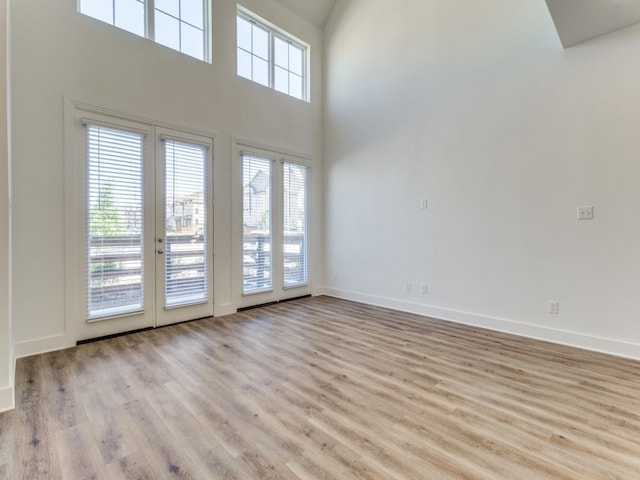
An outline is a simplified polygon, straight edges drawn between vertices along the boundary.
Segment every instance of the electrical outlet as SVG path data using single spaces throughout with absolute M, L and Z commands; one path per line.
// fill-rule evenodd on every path
M 555 300 L 549 300 L 548 305 L 548 313 L 551 314 L 559 314 L 559 302 Z
M 589 220 L 593 219 L 593 206 L 579 206 L 577 209 L 577 216 L 578 220 Z
M 412 284 L 408 282 L 409 283 L 406 283 L 405 289 L 406 293 L 411 293 L 412 291 Z
M 428 285 L 426 283 L 421 285 L 421 293 L 424 295 L 428 294 Z

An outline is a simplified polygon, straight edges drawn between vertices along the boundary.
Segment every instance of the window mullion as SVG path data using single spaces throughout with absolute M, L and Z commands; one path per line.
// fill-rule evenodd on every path
M 269 58 L 270 86 L 270 88 L 275 88 L 275 36 L 273 31 L 271 30 L 269 34 L 270 45 Z
M 145 9 L 146 17 L 146 35 L 149 40 L 155 41 L 155 0 L 146 0 L 145 5 L 146 11 Z
M 147 39 L 155 41 L 156 33 L 155 24 L 156 26 L 154 14 L 155 6 L 155 0 L 146 0 L 144 7 L 145 7 L 145 17 L 146 15 L 145 27 L 147 30 Z
M 193 7 L 185 9 L 187 20 L 183 19 L 179 2 L 178 5 L 179 12 L 175 14 L 175 1 L 169 8 L 170 12 L 155 8 L 156 0 L 138 0 L 119 3 L 115 0 L 78 0 L 78 6 L 79 12 L 135 34 L 174 49 L 205 62 L 210 62 L 211 46 L 210 17 L 210 0 L 196 0 L 201 2 L 198 12 Z M 173 23 L 174 19 L 177 23 L 177 28 Z
M 237 23 L 238 27 L 237 36 L 237 74 L 262 85 L 301 100 L 308 101 L 308 90 L 307 65 L 309 57 L 308 52 L 309 46 L 269 23 L 256 17 L 245 9 L 238 5 Z M 285 45 L 289 48 L 287 52 L 282 51 L 282 62 L 288 62 L 288 66 L 276 65 L 276 55 Z M 247 38 L 251 34 L 252 58 L 250 59 L 245 55 Z M 261 31 L 259 45 L 260 56 L 254 49 L 256 28 Z M 296 63 L 295 72 L 291 71 L 292 54 L 295 50 Z M 251 24 L 252 28 L 250 32 L 245 24 Z M 266 62 L 266 75 L 263 69 Z M 259 66 L 259 72 L 256 71 Z

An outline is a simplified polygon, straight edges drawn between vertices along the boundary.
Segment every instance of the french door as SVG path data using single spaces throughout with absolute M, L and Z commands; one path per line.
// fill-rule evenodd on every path
M 212 260 L 212 139 L 148 125 L 140 125 L 122 121 L 115 124 L 92 118 L 82 120 L 85 129 L 83 171 L 86 181 L 81 197 L 84 222 L 80 221 L 84 247 L 80 249 L 81 281 L 79 339 L 98 337 L 143 328 L 164 325 L 213 315 Z
M 242 246 L 241 287 L 242 296 L 237 303 L 242 307 L 260 304 L 308 294 L 310 290 L 308 267 L 308 165 L 264 152 L 257 153 L 244 151 L 241 153 L 242 187 L 242 234 L 240 242 Z

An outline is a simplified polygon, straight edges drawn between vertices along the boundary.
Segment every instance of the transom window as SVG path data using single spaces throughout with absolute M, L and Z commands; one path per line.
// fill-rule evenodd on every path
M 140 36 L 148 38 L 158 43 L 203 61 L 209 61 L 209 51 L 208 14 L 209 0 L 79 0 L 79 12 Z
M 308 47 L 288 34 L 270 25 L 244 9 L 239 9 L 237 19 L 237 71 L 238 75 L 296 98 L 308 101 L 307 86 L 307 57 Z

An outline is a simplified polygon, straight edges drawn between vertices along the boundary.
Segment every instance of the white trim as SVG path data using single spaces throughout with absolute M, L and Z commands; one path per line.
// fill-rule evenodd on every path
M 295 99 L 310 103 L 310 45 L 302 40 L 239 4 L 237 6 L 237 16 L 263 30 L 268 34 L 269 50 L 268 66 L 269 70 L 269 85 L 265 85 L 250 78 L 240 76 L 279 93 L 283 94 Z M 275 60 L 274 47 L 276 38 L 288 43 L 302 51 L 302 82 L 302 94 L 301 98 L 291 94 L 290 91 L 284 92 L 275 88 Z M 248 52 L 252 57 L 256 55 L 252 51 L 248 51 L 239 46 L 236 38 L 236 47 Z M 287 72 L 295 73 L 287 69 Z M 237 53 L 236 55 L 236 64 L 237 62 Z
M 207 235 L 207 247 L 206 251 L 207 265 L 207 294 L 205 300 L 168 306 L 163 302 L 163 296 L 156 289 L 155 318 L 155 326 L 161 326 L 183 320 L 185 313 L 190 319 L 213 316 L 215 309 L 215 280 L 214 276 L 215 266 L 215 259 L 213 254 L 215 247 L 215 214 L 213 206 L 214 190 L 214 138 L 210 135 L 199 135 L 181 130 L 156 127 L 155 132 L 157 139 L 155 164 L 157 169 L 165 163 L 165 141 L 173 141 L 186 145 L 190 145 L 203 148 L 205 157 L 205 184 L 206 190 L 203 194 L 205 201 L 205 211 L 211 213 L 206 221 Z M 164 228 L 165 221 L 164 208 L 156 203 L 155 236 L 160 239 L 166 235 Z M 166 278 L 164 274 L 164 260 L 156 256 L 155 268 L 156 272 L 155 287 L 164 289 Z M 164 193 L 166 172 L 162 175 L 156 175 L 156 202 L 161 197 L 164 204 Z
M 140 124 L 141 123 L 151 127 L 159 127 L 178 131 L 182 133 L 213 138 L 214 144 L 219 141 L 219 133 L 183 125 L 178 125 L 148 117 L 138 115 L 98 105 L 88 103 L 64 97 L 66 107 L 72 110 L 66 113 L 72 113 L 76 111 L 83 112 L 88 115 L 91 114 L 110 117 L 122 121 L 126 121 Z
M 277 153 L 265 150 L 255 149 L 248 148 L 250 149 L 242 148 L 239 152 L 241 158 L 245 156 L 255 157 L 262 158 L 266 160 L 269 160 L 274 163 L 276 162 Z
M 8 387 L 0 389 L 0 413 L 6 412 L 15 409 L 15 396 L 14 387 Z
M 629 343 L 618 340 L 592 336 L 570 331 L 554 329 L 515 321 L 455 310 L 418 304 L 346 290 L 324 287 L 323 291 L 325 295 L 391 309 L 437 319 L 521 336 L 587 350 L 603 353 L 636 360 L 640 360 L 640 344 Z
M 184 132 L 179 132 L 179 135 L 175 135 L 164 133 L 158 135 L 158 139 L 162 141 L 172 141 L 180 143 L 184 143 L 201 147 L 210 150 L 212 147 L 212 142 L 208 136 L 206 141 L 201 139 L 197 141 L 196 136 L 191 135 L 191 137 Z
M 75 340 L 68 334 L 62 334 L 49 337 L 41 338 L 15 344 L 15 353 L 16 359 L 63 349 L 75 346 Z
M 311 45 L 288 32 L 262 17 L 256 14 L 247 8 L 239 4 L 237 6 L 237 11 L 247 20 L 255 23 L 261 27 L 275 32 L 286 39 L 298 44 L 303 47 L 307 48 Z
M 122 126 L 122 124 L 114 123 L 95 118 L 82 117 L 80 120 L 81 124 L 85 126 L 92 125 L 99 127 L 103 127 L 116 130 L 125 131 L 143 136 L 143 137 L 147 137 L 150 132 L 146 129 L 140 129 L 128 126 Z
M 198 26 L 185 21 L 179 13 L 179 17 L 171 16 L 181 24 L 185 24 L 203 32 L 203 53 L 202 58 L 192 55 L 184 51 L 180 48 L 176 48 L 165 45 L 156 40 L 156 29 L 155 0 L 147 0 L 142 3 L 144 3 L 144 29 L 142 33 L 130 30 L 116 23 L 115 12 L 112 21 L 108 21 L 104 19 L 86 13 L 81 10 L 81 2 L 77 0 L 77 12 L 96 21 L 100 21 L 131 34 L 151 41 L 160 46 L 171 49 L 189 57 L 208 64 L 212 64 L 212 47 L 211 12 L 211 0 L 202 0 L 203 16 L 203 20 L 202 29 Z M 113 0 L 109 0 L 113 8 L 115 8 L 115 4 Z
M 276 147 L 272 145 L 263 144 L 249 140 L 236 137 L 232 137 L 232 144 L 240 155 L 247 154 L 261 156 L 275 160 L 279 159 L 282 160 L 296 159 L 291 161 L 294 163 L 304 164 L 306 166 L 312 166 L 313 160 L 313 156 L 312 155 Z
M 314 268 L 312 264 L 313 232 L 313 214 L 311 210 L 313 194 L 313 163 L 311 155 L 306 155 L 236 137 L 231 137 L 231 149 L 232 155 L 231 168 L 232 190 L 231 215 L 232 222 L 231 237 L 231 267 L 232 295 L 234 305 L 238 308 L 310 294 L 313 289 Z M 244 293 L 241 267 L 243 258 L 242 243 L 243 198 L 242 193 L 242 161 L 244 155 L 253 156 L 270 160 L 275 163 L 271 178 L 272 196 L 272 241 L 274 245 L 282 245 L 283 240 L 282 225 L 282 169 L 285 162 L 296 164 L 307 168 L 306 186 L 307 190 L 306 202 L 307 228 L 306 232 L 307 264 L 307 284 L 287 287 L 275 283 L 268 289 Z M 274 279 L 282 278 L 280 261 L 275 260 L 276 256 L 273 260 L 272 274 Z
M 213 209 L 213 181 L 220 141 L 218 133 L 178 125 L 82 102 L 64 97 L 65 212 L 65 318 L 64 333 L 58 338 L 38 340 L 20 346 L 16 352 L 16 356 L 25 356 L 75 345 L 75 341 L 87 337 L 82 322 L 86 320 L 86 312 L 82 309 L 83 301 L 82 272 L 79 268 L 83 250 L 87 248 L 80 230 L 86 216 L 86 202 L 82 194 L 86 175 L 82 166 L 85 152 L 78 137 L 78 129 L 85 123 L 92 123 L 145 134 L 145 154 L 156 159 L 158 136 L 188 143 L 194 143 L 207 149 L 208 160 L 209 190 L 208 195 Z M 214 273 L 213 257 L 214 249 L 214 220 L 210 224 L 211 252 L 210 281 L 211 289 L 210 296 L 212 304 L 211 311 L 215 308 Z M 95 327 L 95 336 L 105 335 L 109 333 L 106 323 L 94 321 L 90 324 Z M 145 204 L 149 204 L 151 195 L 155 199 L 155 182 L 152 188 L 145 188 Z M 151 262 L 155 248 L 146 248 L 148 255 L 147 262 Z M 151 314 L 153 326 L 158 326 L 157 317 Z M 150 301 L 156 297 L 149 292 L 146 296 Z M 120 316 L 109 318 L 119 322 Z M 145 168 L 149 168 L 147 162 Z

